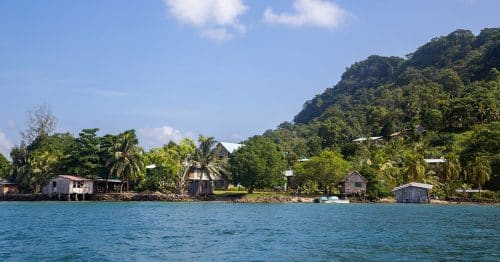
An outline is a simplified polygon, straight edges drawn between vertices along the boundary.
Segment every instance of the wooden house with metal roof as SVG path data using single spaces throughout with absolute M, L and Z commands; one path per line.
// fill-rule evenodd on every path
M 397 203 L 430 203 L 430 196 L 429 192 L 433 187 L 433 185 L 421 183 L 412 182 L 395 188 L 391 191 L 395 193 Z
M 82 177 L 67 175 L 60 175 L 52 179 L 51 179 L 47 185 L 43 187 L 42 192 L 50 197 L 55 197 L 56 195 L 59 199 L 72 200 L 83 200 L 90 195 L 94 194 L 94 180 Z
M 339 182 L 341 194 L 345 196 L 355 195 L 362 196 L 366 194 L 366 189 L 368 181 L 368 180 L 361 175 L 360 175 L 358 171 L 349 171 L 346 177 L 342 180 Z
M 13 194 L 19 193 L 18 184 L 14 182 L 4 179 L 5 180 L 0 180 L 0 195 Z

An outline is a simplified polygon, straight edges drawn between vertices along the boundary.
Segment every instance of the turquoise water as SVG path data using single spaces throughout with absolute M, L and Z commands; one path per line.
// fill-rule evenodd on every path
M 0 202 L 0 260 L 5 261 L 82 261 L 153 261 L 158 260 L 181 261 L 288 261 L 431 260 L 482 260 L 500 261 L 500 207 L 486 206 L 390 205 L 350 204 L 346 205 L 324 204 L 256 204 L 143 202 L 121 203 L 83 202 L 78 203 L 56 202 Z

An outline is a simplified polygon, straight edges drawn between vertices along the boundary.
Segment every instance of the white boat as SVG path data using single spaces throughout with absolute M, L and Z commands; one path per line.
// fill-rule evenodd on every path
M 346 198 L 347 199 L 340 199 L 336 196 L 329 196 L 331 197 L 321 196 L 323 197 L 319 197 L 317 200 L 318 203 L 329 203 L 346 204 L 351 202 Z

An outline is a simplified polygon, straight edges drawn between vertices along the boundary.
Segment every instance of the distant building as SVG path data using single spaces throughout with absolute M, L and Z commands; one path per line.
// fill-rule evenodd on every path
M 0 195 L 13 194 L 19 193 L 18 186 L 18 184 L 5 179 L 4 180 L 0 180 Z
M 68 175 L 60 175 L 50 180 L 48 184 L 44 186 L 42 190 L 43 194 L 49 195 L 51 197 L 57 196 L 60 200 L 62 198 L 68 200 L 85 200 L 86 196 L 94 194 L 94 182 L 93 180 L 81 177 Z
M 341 194 L 346 195 L 344 196 L 353 195 L 365 195 L 366 193 L 367 181 L 368 183 L 367 179 L 360 175 L 358 171 L 350 171 L 345 178 L 341 181 L 340 182 L 340 187 Z
M 216 145 L 217 156 L 220 158 L 229 158 L 231 154 L 232 154 L 238 149 L 242 146 L 242 144 L 225 142 L 221 142 Z
M 364 137 L 360 137 L 352 140 L 352 142 L 357 142 L 359 143 L 367 141 L 378 141 L 383 139 L 383 137 L 381 136 L 378 136 L 374 137 L 367 137 L 369 138 Z
M 123 181 L 119 179 L 114 178 L 104 179 L 106 178 L 97 177 L 95 180 L 95 186 L 96 184 L 95 191 L 96 193 L 113 192 L 120 192 L 122 191 Z
M 192 167 L 189 172 L 188 177 L 189 181 L 188 186 L 188 191 L 189 195 L 193 196 L 204 195 L 208 195 L 213 194 L 214 187 L 215 181 L 224 181 L 224 180 L 213 174 L 208 175 L 207 173 L 203 172 L 201 168 L 197 167 Z
M 433 185 L 413 182 L 403 185 L 402 185 L 393 189 L 392 192 L 395 192 L 396 200 L 397 203 L 430 203 L 430 198 L 429 191 L 432 189 Z

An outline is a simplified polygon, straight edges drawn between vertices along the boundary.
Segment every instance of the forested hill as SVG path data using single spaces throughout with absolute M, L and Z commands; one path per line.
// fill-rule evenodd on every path
M 446 36 L 436 38 L 420 47 L 406 59 L 395 57 L 370 56 L 365 60 L 354 64 L 346 70 L 338 84 L 304 104 L 303 110 L 294 118 L 294 122 L 300 124 L 306 124 L 320 117 L 327 118 L 331 116 L 346 118 L 354 116 L 359 119 L 360 131 L 369 132 L 377 132 L 382 125 L 392 122 L 407 123 L 418 118 L 422 119 L 425 113 L 433 109 L 437 109 L 447 113 L 452 114 L 441 100 L 463 95 L 474 82 L 493 80 L 498 72 L 491 69 L 500 70 L 500 28 L 489 28 L 481 31 L 477 37 L 469 30 L 457 30 Z M 461 125 L 471 125 L 468 121 L 463 123 L 446 123 L 450 126 Z M 481 121 L 491 116 L 474 116 Z M 437 99 L 426 99 L 430 94 Z M 383 116 L 385 111 L 392 113 L 387 116 Z M 384 119 L 376 118 L 381 114 Z M 373 122 L 377 122 L 373 129 Z
M 352 160 L 356 168 L 363 168 L 359 163 L 372 163 L 368 166 L 379 170 L 386 162 L 401 166 L 413 156 L 418 156 L 421 162 L 425 158 L 460 158 L 462 167 L 471 166 L 471 159 L 483 159 L 492 172 L 491 182 L 496 184 L 495 188 L 500 188 L 500 129 L 498 103 L 500 99 L 500 28 L 488 28 L 483 30 L 476 36 L 469 30 L 456 30 L 448 35 L 433 39 L 405 58 L 394 57 L 372 56 L 349 67 L 335 86 L 327 89 L 321 94 L 306 102 L 302 111 L 294 117 L 294 123 L 284 122 L 277 129 L 265 131 L 264 135 L 280 145 L 287 154 L 290 165 L 300 158 L 318 155 L 325 150 L 340 151 L 345 159 Z M 353 138 L 383 135 L 384 139 L 374 147 L 353 143 Z M 416 135 L 423 126 L 427 131 L 424 136 Z M 408 138 L 396 141 L 391 135 L 396 135 Z

